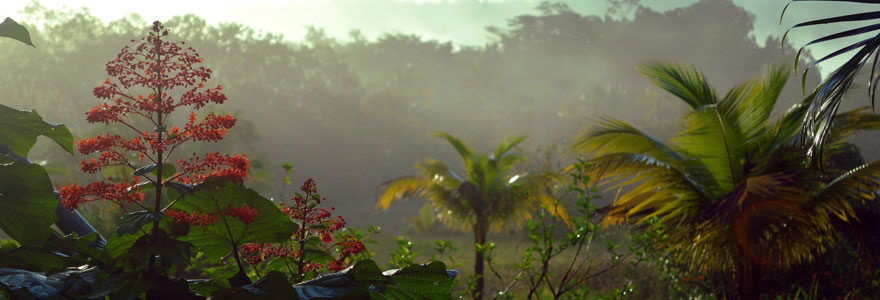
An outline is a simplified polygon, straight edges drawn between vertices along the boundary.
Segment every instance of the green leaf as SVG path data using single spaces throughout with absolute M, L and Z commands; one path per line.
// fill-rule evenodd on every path
M 0 163 L 0 228 L 11 237 L 23 245 L 31 245 L 49 239 L 53 233 L 49 226 L 55 222 L 56 218 L 55 210 L 58 205 L 58 199 L 55 195 L 54 190 L 48 175 L 42 166 L 34 164 L 28 164 L 19 162 Z M 5 131 L 0 130 L 0 135 Z
M 230 288 L 228 281 L 224 279 L 194 279 L 189 281 L 189 289 L 195 293 L 199 295 L 207 297 L 212 295 L 221 290 Z
M 105 250 L 110 257 L 115 259 L 128 252 L 129 250 L 139 238 L 145 235 L 143 232 L 138 232 L 134 234 L 126 234 L 119 236 L 111 237 L 107 242 L 105 246 Z
M 108 240 L 105 246 L 105 250 L 108 256 L 129 269 L 134 269 L 145 264 L 144 257 L 148 257 L 150 249 L 159 248 L 158 251 L 168 251 L 175 249 L 184 250 L 176 243 L 181 241 L 177 237 L 186 235 L 189 230 L 188 224 L 180 224 L 166 217 L 164 217 L 160 220 L 158 232 L 160 236 L 158 244 L 151 241 L 148 234 L 152 231 L 151 226 L 149 230 L 135 230 L 133 234 L 126 233 L 119 236 L 114 236 Z M 167 254 L 175 254 L 167 258 L 173 260 L 177 255 L 172 251 Z M 164 250 L 163 247 L 169 248 Z
M 450 298 L 452 292 L 453 280 L 447 272 L 444 264 L 438 260 L 425 265 L 410 265 L 402 269 L 384 272 L 384 275 L 389 276 L 391 283 L 384 286 L 384 289 L 380 288 L 372 290 L 370 294 L 371 299 L 416 299 L 445 300 Z
M 372 260 L 367 259 L 367 260 L 358 261 L 349 270 L 341 271 L 347 273 L 353 277 L 357 281 L 363 284 L 377 285 L 383 285 L 391 282 L 382 273 L 377 264 Z
M 190 213 L 196 212 L 217 215 L 217 220 L 214 224 L 204 228 L 192 229 L 184 239 L 191 243 L 210 258 L 215 259 L 220 258 L 230 253 L 233 247 L 247 243 L 277 243 L 287 241 L 297 228 L 296 224 L 273 203 L 252 190 L 228 178 L 221 177 L 209 179 L 194 188 L 192 192 L 185 195 L 174 204 L 173 208 Z M 249 224 L 245 224 L 237 219 L 221 214 L 228 207 L 239 207 L 246 205 L 258 211 L 255 220 Z M 173 199 L 178 197 L 175 191 L 169 189 L 169 197 Z
M 276 271 L 271 271 L 258 281 L 248 285 L 226 289 L 215 294 L 210 298 L 219 300 L 228 299 L 240 299 L 244 300 L 259 299 L 290 299 L 294 300 L 300 298 L 295 288 L 288 282 L 287 278 L 283 273 Z
M 151 164 L 149 165 L 143 166 L 135 170 L 134 175 L 139 176 L 141 176 L 152 171 L 157 168 L 157 165 L 155 164 Z
M 308 281 L 294 285 L 299 295 L 303 295 L 305 299 L 333 299 L 337 300 L 348 299 L 369 299 L 369 289 L 372 284 L 377 283 L 383 284 L 388 282 L 376 265 L 371 259 L 358 262 L 353 266 L 342 271 L 324 275 Z
M 105 253 L 94 246 L 98 236 L 96 232 L 83 237 L 78 237 L 74 234 L 51 240 L 36 246 L 18 247 L 14 249 L 6 249 L 0 252 L 0 261 L 3 267 L 9 267 L 49 273 L 61 271 L 69 267 L 77 267 L 86 264 L 106 264 L 108 260 Z
M 16 22 L 10 18 L 7 17 L 0 25 L 0 37 L 6 37 L 14 39 L 19 41 L 25 44 L 30 46 L 35 47 L 31 42 L 30 35 L 26 28 Z
M 18 269 L 0 268 L 0 283 L 8 289 L 11 295 L 13 295 L 17 298 L 21 298 L 25 296 L 30 296 L 39 299 L 46 299 L 58 296 L 58 290 L 47 282 L 47 276 L 41 273 Z
M 169 163 L 164 163 L 162 169 L 162 174 L 161 178 L 163 179 L 167 179 L 177 174 L 177 172 L 176 168 L 173 164 Z M 158 176 L 158 170 L 153 170 L 153 174 Z
M 177 193 L 175 197 L 180 195 L 181 194 L 185 194 L 193 191 L 193 187 L 189 185 L 178 182 L 172 181 L 170 182 L 165 182 L 164 186 L 172 188 Z M 171 199 L 175 199 L 177 198 L 173 198 Z
M 158 169 L 156 164 L 151 164 L 139 168 L 135 170 L 134 175 L 141 176 L 148 173 L 152 173 L 153 175 L 158 176 Z M 174 165 L 170 163 L 163 163 L 162 172 L 162 179 L 167 179 L 171 177 L 177 173 L 177 171 Z
M 375 262 L 371 260 L 358 261 L 354 266 L 339 272 L 325 275 L 309 281 L 295 285 L 300 295 L 305 295 L 305 299 L 406 299 L 447 300 L 451 298 L 453 277 L 448 274 L 442 262 L 435 262 L 425 265 L 411 265 L 401 269 L 381 272 Z
M 70 154 L 73 154 L 73 138 L 66 126 L 62 124 L 54 124 L 43 121 L 41 117 L 33 110 L 29 112 L 16 110 L 1 104 L 0 105 L 0 145 L 8 145 L 13 152 L 21 156 L 26 157 L 28 152 L 36 142 L 38 136 L 45 136 L 53 140 Z
M 155 214 L 149 211 L 145 210 L 141 210 L 124 215 L 121 219 L 117 226 L 115 231 L 117 236 L 121 236 L 124 234 L 133 234 L 137 232 L 146 224 L 153 222 L 153 221 L 161 219 L 161 216 Z
M 190 265 L 191 261 L 193 245 L 191 243 L 172 238 L 166 238 L 159 247 L 159 252 L 161 265 L 165 270 L 169 270 L 173 267 L 176 266 L 178 272 L 184 271 L 186 267 Z
M 309 247 L 307 246 L 304 251 L 305 255 L 305 261 L 313 263 L 318 263 L 325 264 L 335 259 L 332 255 L 325 250 L 318 247 Z

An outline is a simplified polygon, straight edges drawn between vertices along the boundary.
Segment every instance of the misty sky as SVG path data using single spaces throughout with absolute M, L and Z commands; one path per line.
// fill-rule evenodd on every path
M 44 0 L 39 3 L 51 9 L 85 7 L 94 15 L 105 21 L 115 20 L 127 14 L 138 13 L 146 20 L 165 20 L 175 15 L 196 14 L 211 24 L 226 22 L 240 23 L 265 32 L 280 33 L 287 39 L 295 41 L 303 38 L 309 25 L 325 29 L 328 35 L 346 40 L 351 30 L 358 29 L 368 38 L 372 39 L 384 33 L 408 33 L 417 34 L 425 38 L 451 42 L 461 45 L 480 46 L 490 41 L 491 35 L 484 30 L 474 30 L 488 26 L 503 26 L 510 17 L 536 12 L 535 7 L 543 0 L 285 0 L 240 0 L 200 1 L 154 0 L 147 5 L 143 2 L 111 0 Z M 798 21 L 855 11 L 866 6 L 857 4 L 837 4 L 833 6 L 817 3 L 798 3 L 790 9 L 790 13 L 781 27 L 778 22 L 781 10 L 789 0 L 733 0 L 756 16 L 754 35 L 761 46 L 768 36 L 781 36 L 785 29 Z M 561 0 L 582 14 L 604 14 L 609 5 L 607 0 Z M 697 0 L 641 0 L 643 4 L 657 11 L 664 11 L 691 4 Z M 30 1 L 26 0 L 2 0 L 0 4 L 0 16 L 20 17 L 19 12 Z M 825 31 L 803 30 L 792 35 L 794 45 L 801 45 Z M 812 53 L 820 55 L 829 52 L 833 47 L 840 48 L 842 44 L 816 45 Z

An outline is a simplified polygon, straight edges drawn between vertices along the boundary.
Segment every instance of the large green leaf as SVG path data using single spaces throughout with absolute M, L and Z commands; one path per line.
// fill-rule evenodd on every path
M 0 267 L 15 268 L 48 273 L 58 272 L 70 267 L 76 267 L 87 264 L 96 265 L 105 265 L 109 261 L 104 252 L 95 247 L 98 234 L 93 233 L 83 237 L 78 237 L 74 234 L 51 240 L 36 246 L 17 247 L 13 249 L 0 249 Z
M 146 224 L 151 223 L 158 219 L 161 219 L 162 215 L 158 215 L 146 210 L 142 210 L 129 213 L 121 217 L 121 219 L 116 228 L 116 232 L 117 236 L 121 236 L 124 234 L 132 234 L 136 233 Z
M 38 136 L 45 136 L 53 140 L 57 143 L 69 153 L 73 155 L 73 137 L 65 125 L 61 124 L 54 124 L 43 121 L 41 117 L 33 110 L 29 112 L 16 110 L 1 104 L 0 105 L 0 145 L 8 145 L 13 152 L 21 156 L 26 157 L 28 152 L 36 142 Z
M 7 288 L 14 297 L 19 298 L 42 299 L 48 299 L 58 296 L 58 289 L 47 282 L 48 278 L 45 274 L 41 273 L 18 269 L 0 268 L 0 283 Z
M 438 261 L 423 265 L 412 265 L 399 269 L 381 272 L 375 262 L 371 260 L 358 261 L 354 266 L 339 272 L 325 275 L 309 281 L 297 284 L 296 288 L 302 299 L 404 299 L 443 300 L 450 299 L 452 290 L 453 278 L 458 274 L 454 271 L 447 271 L 444 264 Z
M 53 233 L 49 226 L 55 222 L 56 218 L 55 210 L 59 202 L 55 195 L 53 187 L 46 171 L 38 165 L 3 159 L 0 163 L 0 228 L 11 237 L 25 246 L 47 240 Z M 5 131 L 0 130 L 0 136 Z M 0 154 L 0 158 L 7 157 Z
M 163 217 L 159 223 L 159 228 L 154 232 L 158 235 L 154 241 L 149 234 L 153 231 L 151 226 L 135 229 L 128 233 L 111 236 L 104 248 L 108 256 L 114 260 L 117 265 L 130 269 L 136 269 L 145 266 L 146 262 L 142 257 L 148 257 L 151 251 L 157 251 L 162 257 L 161 264 L 182 266 L 189 264 L 191 244 L 181 241 L 180 237 L 189 233 L 189 225 L 175 222 L 168 217 Z
M 79 299 L 92 298 L 84 294 L 91 290 L 100 274 L 99 270 L 94 267 L 89 268 L 71 268 L 48 276 L 43 273 L 11 268 L 0 268 L 0 292 L 4 286 L 9 290 L 9 298 L 16 299 Z
M 277 271 L 272 271 L 256 282 L 248 285 L 226 289 L 212 295 L 212 299 L 219 299 L 217 300 L 230 299 L 252 300 L 263 299 L 289 299 L 293 300 L 300 299 L 296 290 L 288 281 L 286 276 L 282 273 Z
M 273 203 L 252 190 L 228 178 L 221 177 L 208 179 L 203 183 L 195 187 L 193 191 L 184 195 L 172 208 L 192 213 L 196 212 L 208 214 L 214 214 L 218 216 L 215 224 L 202 228 L 193 228 L 183 240 L 188 241 L 211 258 L 219 258 L 229 253 L 235 246 L 247 243 L 277 243 L 287 241 L 297 228 L 296 224 Z M 222 212 L 231 206 L 236 208 L 247 205 L 258 211 L 254 222 L 246 224 L 233 217 L 222 215 Z M 169 196 L 173 199 L 178 197 L 177 191 L 169 190 Z
M 411 265 L 398 270 L 387 271 L 382 274 L 390 278 L 391 283 L 387 284 L 382 288 L 372 289 L 371 294 L 371 299 L 418 299 L 431 300 L 450 299 L 453 285 L 453 280 L 447 271 L 443 262 L 435 261 L 425 265 Z
M 34 46 L 31 41 L 29 33 L 26 28 L 16 22 L 10 18 L 7 17 L 0 25 L 0 37 L 6 37 L 14 39 L 26 44 L 27 45 Z

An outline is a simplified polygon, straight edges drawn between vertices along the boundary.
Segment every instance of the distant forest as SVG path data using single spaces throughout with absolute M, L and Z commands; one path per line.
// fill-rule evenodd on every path
M 562 153 L 574 135 L 602 115 L 611 115 L 665 138 L 677 132 L 684 105 L 669 98 L 636 71 L 635 65 L 664 58 L 698 66 L 721 92 L 759 72 L 767 63 L 780 62 L 792 63 L 795 51 L 774 38 L 759 42 L 750 35 L 755 17 L 729 0 L 702 0 L 692 5 L 661 13 L 638 5 L 633 18 L 582 15 L 561 3 L 541 3 L 533 14 L 517 16 L 486 30 L 494 40 L 480 47 L 465 47 L 408 34 L 387 34 L 371 41 L 354 30 L 348 40 L 329 38 L 320 28 L 311 28 L 305 40 L 290 41 L 271 33 L 263 33 L 239 24 L 206 25 L 206 21 L 192 14 L 163 20 L 173 39 L 184 40 L 201 54 L 214 72 L 213 84 L 222 84 L 229 100 L 223 108 L 240 119 L 224 143 L 203 145 L 251 155 L 253 167 L 252 183 L 266 196 L 281 197 L 281 190 L 293 191 L 277 178 L 282 161 L 292 163 L 297 183 L 306 175 L 314 177 L 342 215 L 357 225 L 390 222 L 389 215 L 411 215 L 422 204 L 412 200 L 383 213 L 373 208 L 380 183 L 412 172 L 412 163 L 430 156 L 445 161 L 458 161 L 455 153 L 433 134 L 441 130 L 456 135 L 485 153 L 507 135 L 530 135 L 521 150 L 529 155 L 531 168 L 557 168 L 560 163 L 571 162 L 573 156 Z M 10 46 L 14 41 L 0 41 L 0 89 L 3 103 L 19 109 L 37 109 L 46 120 L 65 122 L 77 138 L 102 132 L 100 126 L 86 124 L 83 113 L 98 102 L 91 90 L 107 77 L 103 67 L 131 39 L 142 36 L 150 21 L 134 15 L 107 24 L 83 10 L 57 11 L 30 4 L 21 22 L 30 29 L 36 49 Z M 69 165 L 83 157 L 71 158 L 54 147 L 43 147 L 31 153 L 34 158 L 50 157 L 48 164 L 57 185 L 87 179 Z M 802 100 L 800 77 L 787 86 L 777 110 Z M 808 89 L 817 85 L 816 72 L 806 83 Z

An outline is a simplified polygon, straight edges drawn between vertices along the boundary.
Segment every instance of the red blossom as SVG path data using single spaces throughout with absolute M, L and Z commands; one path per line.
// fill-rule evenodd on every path
M 175 151 L 185 143 L 199 141 L 220 142 L 237 121 L 229 114 L 201 113 L 202 119 L 195 112 L 211 103 L 220 104 L 227 100 L 220 85 L 210 89 L 206 84 L 212 73 L 211 69 L 201 66 L 203 59 L 194 49 L 184 46 L 184 42 L 172 42 L 165 40 L 169 33 L 159 22 L 155 22 L 147 36 L 139 40 L 132 40 L 133 45 L 123 47 L 116 57 L 104 66 L 109 77 L 93 88 L 93 95 L 102 101 L 84 114 L 89 123 L 101 123 L 130 131 L 128 136 L 114 133 L 107 133 L 77 141 L 78 153 L 89 156 L 80 161 L 80 169 L 87 173 L 95 173 L 108 166 L 125 166 L 133 171 L 147 164 L 163 164 L 172 162 L 171 157 L 177 158 Z M 150 172 L 141 176 L 148 181 L 140 182 L 136 176 L 133 181 L 114 182 L 100 181 L 85 185 L 73 185 L 60 188 L 62 203 L 71 209 L 89 201 L 104 200 L 122 205 L 141 202 L 145 196 L 137 187 L 148 183 L 158 188 L 173 182 L 189 184 L 197 184 L 212 176 L 229 176 L 240 182 L 247 178 L 249 166 L 248 155 L 209 153 L 201 156 L 194 154 L 191 158 L 178 160 L 177 173 L 170 178 L 158 178 Z M 220 215 L 228 215 L 247 223 L 254 222 L 257 211 L 245 205 L 215 214 L 202 212 L 188 213 L 167 209 L 166 215 L 179 221 L 207 227 Z M 169 124 L 177 119 L 170 116 L 175 113 L 188 117 L 182 124 Z M 137 128 L 142 124 L 150 124 L 142 128 Z
M 366 250 L 364 245 L 352 236 L 345 236 L 337 242 L 333 237 L 333 233 L 345 227 L 345 220 L 339 216 L 333 217 L 330 210 L 318 207 L 320 203 L 326 200 L 317 193 L 317 187 L 313 179 L 309 177 L 300 188 L 302 194 L 298 193 L 294 196 L 292 205 L 282 205 L 282 211 L 301 225 L 288 244 L 246 244 L 242 246 L 242 254 L 250 264 L 255 265 L 260 263 L 266 259 L 284 257 L 296 261 L 301 258 L 298 250 L 301 245 L 298 241 L 305 241 L 312 237 L 320 237 L 322 243 L 326 245 L 324 250 L 330 252 L 335 248 L 340 255 L 326 264 L 307 262 L 303 267 L 304 272 L 315 270 L 325 267 L 331 271 L 338 271 L 346 268 L 346 259 L 353 255 L 358 254 Z
M 86 186 L 74 185 L 59 188 L 59 192 L 62 204 L 69 209 L 75 209 L 80 205 L 89 202 L 99 200 L 106 200 L 121 205 L 129 203 L 140 203 L 143 199 L 143 194 L 131 191 L 139 182 L 138 177 L 134 177 L 132 181 L 126 181 L 119 183 L 112 183 L 100 181 L 91 183 Z

